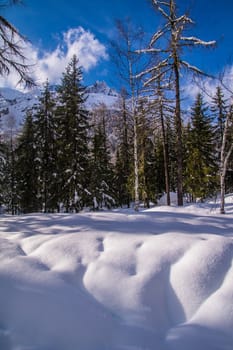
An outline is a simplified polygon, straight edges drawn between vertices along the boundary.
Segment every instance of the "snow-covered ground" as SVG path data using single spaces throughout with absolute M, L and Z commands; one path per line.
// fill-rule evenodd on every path
M 72 214 L 62 214 L 15 216 L 0 216 L 0 350 L 184 350 L 233 350 L 233 198 L 228 196 L 226 207 L 227 211 L 226 215 L 219 215 L 214 203 L 194 205 L 182 208 L 162 206 L 136 213 L 126 210 L 107 212 Z

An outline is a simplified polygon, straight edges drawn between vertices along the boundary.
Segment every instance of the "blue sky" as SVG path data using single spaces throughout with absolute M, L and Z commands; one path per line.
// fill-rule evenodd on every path
M 32 59 L 40 61 L 40 66 L 37 70 L 37 76 L 41 74 L 41 80 L 46 80 L 46 73 L 51 83 L 56 82 L 72 53 L 76 53 L 82 55 L 81 63 L 84 67 L 84 84 L 90 84 L 97 80 L 106 80 L 110 85 L 114 84 L 111 62 L 108 55 L 109 49 L 109 40 L 114 37 L 114 20 L 130 17 L 135 25 L 143 27 L 148 38 L 157 30 L 159 23 L 159 18 L 152 8 L 149 0 L 47 0 L 24 0 L 24 5 L 8 7 L 2 14 L 32 42 L 27 55 Z M 189 34 L 198 36 L 204 40 L 218 40 L 217 48 L 213 50 L 194 50 L 187 53 L 188 58 L 191 63 L 210 73 L 216 74 L 221 71 L 224 67 L 233 65 L 233 0 L 176 0 L 181 10 L 190 9 L 190 16 L 197 24 L 190 30 Z M 8 82 L 1 80 L 1 84 L 12 85 L 13 79 L 8 79 Z

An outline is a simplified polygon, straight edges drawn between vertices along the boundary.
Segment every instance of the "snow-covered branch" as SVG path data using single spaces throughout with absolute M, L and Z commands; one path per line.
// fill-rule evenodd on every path
M 199 75 L 201 75 L 212 78 L 212 76 L 206 73 L 195 66 L 191 65 L 187 62 L 182 60 L 181 62 L 180 60 L 180 64 L 182 65 L 189 70 L 190 70 Z
M 185 14 L 181 16 L 176 19 L 175 22 L 182 22 L 186 24 L 186 23 L 193 24 L 194 24 L 194 21 Z
M 190 46 L 194 45 L 209 46 L 214 46 L 216 45 L 216 41 L 204 41 L 198 38 L 191 36 L 193 37 L 182 37 L 180 38 L 181 40 L 186 42 L 186 45 L 192 45 Z
M 165 52 L 161 49 L 149 48 L 145 49 L 136 50 L 135 53 L 139 54 L 146 53 L 158 53 Z
M 169 3 L 159 1 L 155 0 L 153 0 L 153 4 L 156 8 L 165 18 L 169 20 L 170 16 L 159 6 L 162 5 L 169 6 Z
M 161 29 L 157 31 L 153 36 L 150 42 L 149 46 L 153 46 L 158 39 L 164 35 L 164 30 Z
M 158 81 L 156 80 L 161 79 L 161 77 L 167 73 L 170 69 L 170 66 L 167 70 L 163 70 L 161 73 L 161 71 L 157 74 L 153 76 L 144 83 L 144 86 L 148 86 L 149 85 L 155 81 Z
M 143 71 L 134 77 L 137 79 L 140 78 L 145 75 L 146 75 L 155 71 L 159 71 L 162 68 L 167 66 L 170 56 L 169 57 L 158 63 L 158 64 Z

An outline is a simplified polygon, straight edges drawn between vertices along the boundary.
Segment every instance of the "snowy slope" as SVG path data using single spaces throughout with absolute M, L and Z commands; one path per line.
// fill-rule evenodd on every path
M 160 207 L 135 213 L 131 211 L 119 211 L 76 214 L 29 215 L 16 217 L 0 216 L 0 349 L 5 350 L 147 350 L 227 350 L 233 349 L 233 269 L 232 265 L 233 251 L 233 197 L 228 197 L 226 216 L 220 216 L 213 205 L 191 206 L 183 208 L 171 207 Z
M 119 94 L 114 90 L 108 87 L 106 83 L 102 81 L 97 81 L 92 85 L 88 87 L 86 91 L 87 93 L 87 99 L 85 103 L 87 110 L 91 110 L 100 104 L 104 104 L 109 110 L 113 110 L 116 109 L 116 106 L 119 99 Z
M 32 108 L 34 104 L 38 104 L 38 98 L 40 95 L 40 91 L 37 89 L 35 89 L 30 92 L 24 93 L 17 90 L 12 89 L 8 88 L 0 88 L 0 112 L 2 119 L 3 129 L 12 128 L 17 130 L 22 124 L 26 114 L 26 110 Z M 14 125 L 12 125 L 12 118 L 14 121 Z
M 15 121 L 14 129 L 18 129 L 22 124 L 26 114 L 26 110 L 31 108 L 39 102 L 39 98 L 41 95 L 41 90 L 38 88 L 34 89 L 29 92 L 25 93 L 13 89 L 7 88 L 0 88 L 0 113 L 2 117 L 3 128 L 6 129 L 9 127 L 9 119 L 12 120 L 12 116 Z M 120 96 L 113 90 L 108 87 L 105 82 L 101 82 L 97 81 L 95 84 L 87 88 L 87 99 L 85 103 L 86 110 L 91 110 L 97 106 L 102 103 L 106 105 L 110 110 L 115 109 L 115 106 Z M 55 87 L 53 86 L 53 91 L 55 95 Z M 13 122 L 10 120 L 10 124 Z

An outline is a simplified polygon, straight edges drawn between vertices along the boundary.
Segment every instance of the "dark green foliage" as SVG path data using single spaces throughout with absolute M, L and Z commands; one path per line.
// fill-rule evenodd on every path
M 119 130 L 119 138 L 118 136 L 119 142 L 118 147 L 116 155 L 115 172 L 115 186 L 117 205 L 130 207 L 130 203 L 132 199 L 131 195 L 132 190 L 130 188 L 130 176 L 133 170 L 132 161 L 132 144 L 130 143 L 129 126 L 129 115 L 127 111 L 126 104 L 126 99 L 123 93 L 122 102 L 122 107 L 120 111 L 118 116 L 120 121 Z
M 22 132 L 18 140 L 16 151 L 15 169 L 17 181 L 17 191 L 20 210 L 21 212 L 26 213 L 41 211 L 41 202 L 39 201 L 38 194 L 39 185 L 38 178 L 38 167 L 36 147 L 35 125 L 33 119 L 32 114 L 28 112 Z
M 57 174 L 58 171 L 57 166 L 57 156 L 56 133 L 56 127 L 54 111 L 55 107 L 55 102 L 50 91 L 48 82 L 47 81 L 39 101 L 39 105 L 34 116 L 34 120 L 36 144 L 36 149 L 37 157 L 36 157 L 38 173 L 38 192 L 42 206 L 44 212 L 54 211 L 58 206 L 57 190 L 58 188 L 57 181 L 58 183 Z
M 107 145 L 107 140 L 104 115 L 101 123 L 100 121 L 95 127 L 93 139 L 92 143 L 91 156 L 91 161 L 90 188 L 92 199 L 93 208 L 96 210 L 105 207 L 109 208 L 115 205 L 115 202 L 113 190 L 114 189 L 113 182 L 114 175 L 113 174 L 113 168 L 110 162 L 110 156 L 109 149 Z
M 139 178 L 139 194 L 140 198 L 144 203 L 144 207 L 149 207 L 150 201 L 155 201 L 156 186 L 156 181 L 151 181 L 151 177 L 155 178 L 156 169 L 155 156 L 155 147 L 153 143 L 153 131 L 150 125 L 151 123 L 147 115 L 146 105 L 145 101 L 141 100 L 138 109 L 137 130 L 138 138 L 138 142 Z
M 217 87 L 215 96 L 214 97 L 212 103 L 211 110 L 214 121 L 216 125 L 216 138 L 217 148 L 220 154 L 220 150 L 224 131 L 224 128 L 226 117 L 227 112 L 226 99 L 224 99 L 224 95 L 222 90 L 221 87 Z
M 84 108 L 85 97 L 84 96 L 85 90 L 81 83 L 82 79 L 82 71 L 78 64 L 77 56 L 74 56 L 66 69 L 62 79 L 61 84 L 58 88 L 58 106 L 56 111 L 57 129 L 58 163 L 59 174 L 57 174 L 60 181 L 59 186 L 59 196 L 65 207 L 65 211 L 78 211 L 84 207 L 87 201 L 88 193 L 88 178 L 87 173 L 89 165 L 88 158 L 89 154 L 87 133 L 88 129 L 88 116 L 87 112 Z
M 208 109 L 204 103 L 201 94 L 198 94 L 191 113 L 191 125 L 188 130 L 187 137 L 187 146 L 186 165 L 185 169 L 186 173 L 185 180 L 186 190 L 191 194 L 192 200 L 200 199 L 202 200 L 215 192 L 217 184 L 217 167 L 215 147 L 215 136 L 212 121 L 208 114 Z

